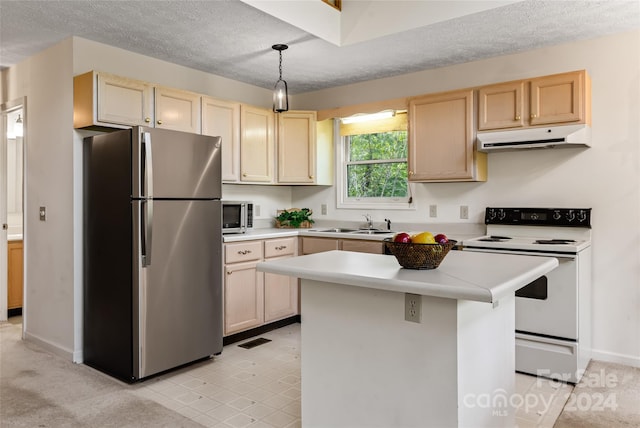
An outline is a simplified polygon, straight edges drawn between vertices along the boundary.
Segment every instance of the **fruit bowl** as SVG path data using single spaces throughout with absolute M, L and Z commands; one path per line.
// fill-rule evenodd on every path
M 457 241 L 451 240 L 444 244 L 436 243 L 410 243 L 394 242 L 391 237 L 383 240 L 389 252 L 395 256 L 401 266 L 408 269 L 436 269 L 451 249 L 456 245 Z

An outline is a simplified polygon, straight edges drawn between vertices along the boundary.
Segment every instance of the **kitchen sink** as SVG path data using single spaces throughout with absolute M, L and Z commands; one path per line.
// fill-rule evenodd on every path
M 313 231 L 320 232 L 324 232 L 343 233 L 349 233 L 357 231 L 355 229 L 343 228 L 330 228 L 332 229 L 315 230 Z
M 363 229 L 355 231 L 352 233 L 361 234 L 389 234 L 394 233 L 393 231 L 380 229 Z

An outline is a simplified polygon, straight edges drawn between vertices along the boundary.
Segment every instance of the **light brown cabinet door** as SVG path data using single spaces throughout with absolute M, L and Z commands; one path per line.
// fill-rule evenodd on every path
M 155 127 L 199 134 L 201 133 L 201 96 L 197 94 L 164 87 L 155 87 Z
M 293 112 L 280 113 L 277 117 L 278 128 L 277 139 L 278 167 L 278 182 L 294 184 L 315 184 L 316 174 L 316 111 L 298 111 Z
M 263 281 L 264 275 L 256 270 L 256 262 L 249 262 L 225 266 L 225 286 L 224 293 L 225 323 L 224 334 L 227 335 L 243 330 L 261 325 L 264 321 L 264 286 Z
M 274 114 L 271 110 L 263 109 L 245 105 L 241 105 L 241 134 L 240 151 L 241 181 L 246 182 L 256 182 L 269 183 L 274 182 L 274 127 L 275 119 Z
M 298 278 L 282 275 L 270 273 L 264 273 L 264 321 L 269 322 L 295 315 L 298 313 Z M 287 257 L 273 258 L 268 260 L 286 259 L 292 256 Z
M 568 122 L 584 122 L 586 109 L 585 84 L 586 75 L 585 71 L 580 71 L 543 77 L 530 80 L 530 102 L 531 108 L 530 125 L 538 125 Z
M 365 253 L 384 254 L 384 243 L 377 241 L 354 240 L 348 239 L 343 239 L 341 245 L 341 249 L 345 251 L 349 251 Z
M 328 251 L 340 249 L 340 243 L 338 239 L 322 238 L 302 237 L 302 254 L 311 254 Z
M 23 241 L 10 241 L 8 244 L 8 284 L 7 307 L 9 309 L 21 308 L 23 305 Z
M 525 125 L 523 113 L 524 109 L 524 89 L 525 85 L 524 81 L 517 81 L 483 87 L 479 89 L 478 94 L 479 101 L 478 110 L 479 121 L 478 126 L 479 130 L 497 129 L 521 127 Z
M 153 86 L 146 82 L 122 77 L 107 73 L 91 71 L 89 72 L 73 77 L 73 128 L 80 128 L 99 126 L 105 126 L 119 128 L 138 125 L 145 126 L 153 126 Z
M 222 139 L 222 182 L 238 182 L 240 179 L 240 104 L 236 102 L 225 101 L 203 96 L 202 101 L 202 134 L 212 136 L 220 136 Z
M 409 143 L 408 158 L 409 180 L 418 182 L 431 181 L 477 181 L 486 180 L 486 174 L 478 167 L 477 160 L 483 160 L 482 154 L 477 154 L 474 149 L 474 90 L 462 90 L 413 98 L 409 102 Z

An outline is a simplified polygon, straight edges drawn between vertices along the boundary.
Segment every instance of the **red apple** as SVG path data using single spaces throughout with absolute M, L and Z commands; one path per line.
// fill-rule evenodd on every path
M 405 243 L 411 243 L 411 237 L 408 233 L 402 232 L 400 232 L 395 235 L 393 239 L 394 242 Z
M 449 241 L 446 235 L 444 234 L 436 234 L 438 235 L 434 236 L 434 239 L 437 243 L 442 244 L 448 243 Z

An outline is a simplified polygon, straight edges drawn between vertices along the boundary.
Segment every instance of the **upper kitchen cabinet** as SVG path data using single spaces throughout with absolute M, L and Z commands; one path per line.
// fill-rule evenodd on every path
M 274 152 L 275 148 L 274 141 L 274 136 L 275 118 L 272 110 L 245 105 L 241 105 L 241 122 L 240 159 L 241 176 L 239 181 L 243 182 L 274 183 Z
M 74 128 L 125 128 L 138 125 L 169 129 L 194 133 L 201 133 L 201 95 L 189 92 L 158 86 L 146 82 L 125 78 L 102 72 L 91 71 L 74 77 Z
M 202 133 L 206 135 L 222 137 L 222 181 L 228 183 L 236 183 L 240 181 L 240 103 L 220 100 L 208 97 L 202 97 Z
M 277 115 L 277 149 L 278 183 L 299 183 L 314 184 L 315 178 L 316 158 L 315 154 L 316 142 L 316 113 L 311 111 L 299 111 L 295 112 L 284 112 Z
M 423 182 L 486 181 L 486 154 L 477 152 L 474 148 L 475 131 L 474 126 L 474 91 L 469 89 L 421 96 L 409 99 L 409 132 L 408 155 L 409 181 Z
M 153 126 L 154 118 L 154 91 L 153 86 L 147 83 L 100 72 L 91 71 L 74 77 L 74 128 L 109 127 L 114 128 L 124 128 L 137 125 L 148 126 Z
M 289 111 L 277 115 L 277 162 L 278 174 L 277 181 L 281 184 L 306 184 L 313 185 L 317 184 L 328 185 L 332 184 L 332 175 L 331 160 L 333 156 L 333 127 L 331 119 L 323 123 L 316 122 L 316 111 Z
M 583 70 L 518 81 L 502 83 L 479 88 L 478 92 L 479 100 L 479 118 L 478 129 L 482 131 L 508 128 L 529 127 L 565 123 L 571 124 L 590 123 L 590 80 L 587 72 Z
M 165 87 L 155 87 L 155 127 L 160 128 L 193 133 L 201 134 L 201 96 L 198 94 Z

